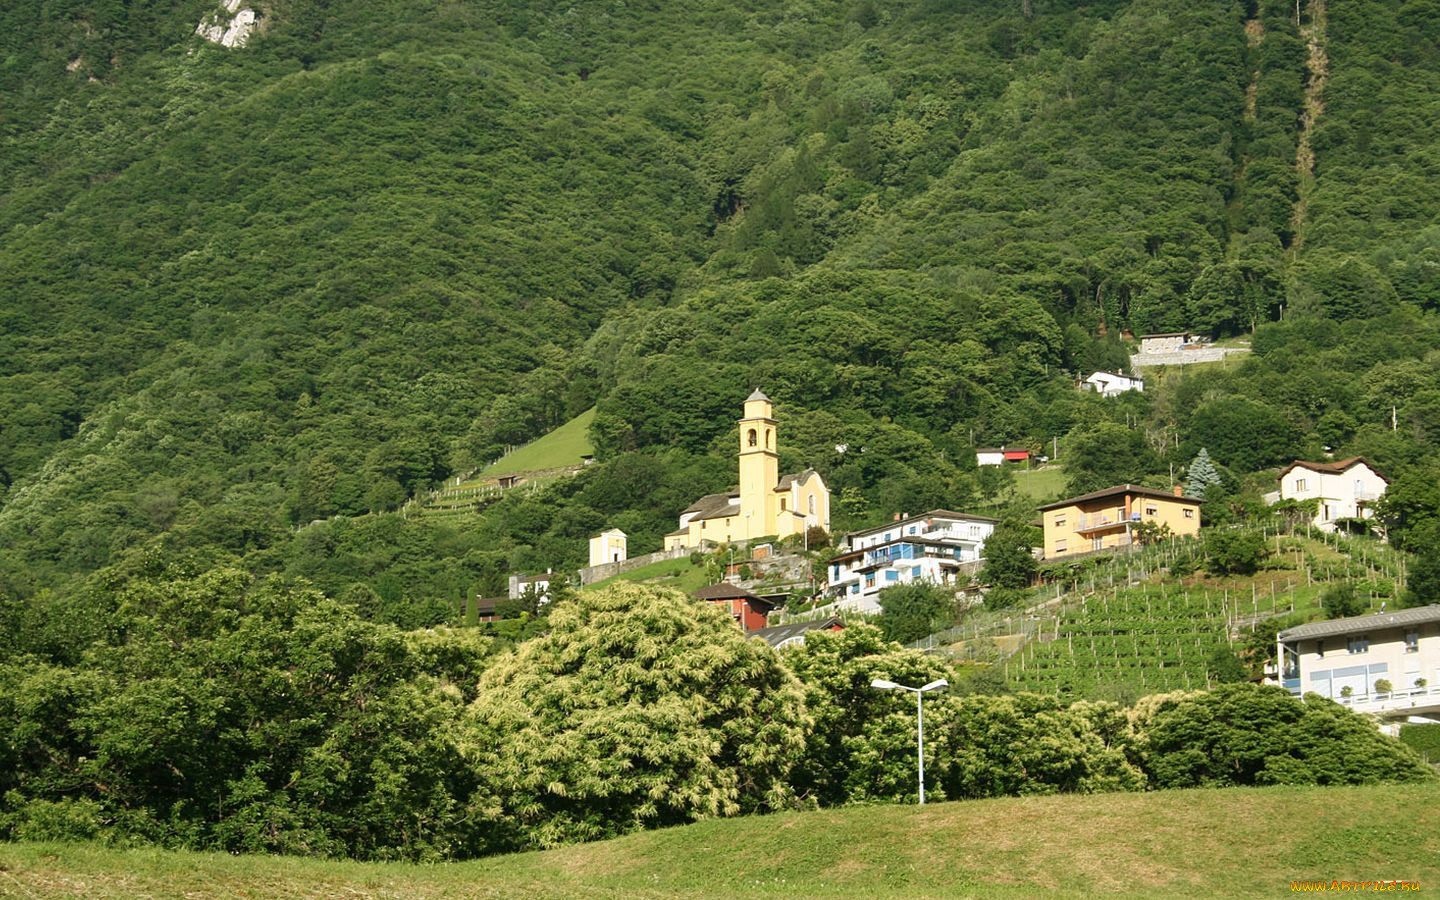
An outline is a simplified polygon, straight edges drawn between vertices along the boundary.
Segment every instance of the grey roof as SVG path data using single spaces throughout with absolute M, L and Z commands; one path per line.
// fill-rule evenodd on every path
M 825 619 L 818 619 L 762 628 L 751 632 L 751 636 L 762 638 L 773 647 L 815 630 L 827 630 L 838 625 L 844 626 L 837 618 L 832 617 Z
M 1144 497 L 1171 501 L 1200 506 L 1202 500 L 1148 487 L 1129 484 L 1123 484 L 1058 501 L 1037 508 L 1042 512 L 1069 506 L 1092 500 L 1105 498 L 1114 495 L 1133 494 Z
M 747 397 L 745 402 L 749 402 L 758 400 L 761 401 L 770 402 L 770 399 L 757 387 L 751 395 Z
M 847 539 L 883 531 L 889 528 L 896 528 L 916 521 L 933 518 L 957 519 L 970 521 L 994 523 L 998 524 L 999 520 L 991 517 L 942 509 L 936 509 L 925 513 L 883 523 L 869 528 L 857 530 L 846 534 Z
M 798 481 L 803 483 L 808 480 L 811 475 L 815 474 L 814 468 L 808 468 L 802 472 L 785 475 L 780 478 L 775 489 L 777 491 L 788 490 L 794 482 Z
M 715 493 L 705 495 L 683 510 L 682 515 L 694 512 L 707 512 L 729 504 L 732 498 L 739 496 L 734 490 L 725 492 Z
M 1311 639 L 1350 634 L 1381 629 L 1440 622 L 1440 604 L 1403 610 L 1392 613 L 1364 615 L 1302 625 L 1278 633 L 1279 640 L 1286 641 L 1302 639 Z

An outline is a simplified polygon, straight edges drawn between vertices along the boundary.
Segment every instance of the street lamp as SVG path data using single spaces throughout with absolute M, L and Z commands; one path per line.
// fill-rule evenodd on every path
M 926 692 L 948 688 L 948 680 L 938 679 L 918 688 L 898 684 L 888 680 L 876 678 L 871 681 L 871 687 L 881 690 L 900 690 L 912 692 L 916 695 L 917 709 L 917 753 L 919 796 L 919 805 L 925 804 L 923 746 L 923 696 Z

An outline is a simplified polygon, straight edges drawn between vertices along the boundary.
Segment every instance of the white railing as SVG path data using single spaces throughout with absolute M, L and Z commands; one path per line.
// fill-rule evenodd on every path
M 1336 702 L 1361 712 L 1378 712 L 1436 706 L 1440 706 L 1440 686 L 1399 689 L 1386 693 L 1374 692 L 1334 698 Z

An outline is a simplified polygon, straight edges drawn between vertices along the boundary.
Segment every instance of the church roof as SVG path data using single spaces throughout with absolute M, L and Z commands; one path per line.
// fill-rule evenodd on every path
M 692 513 L 711 511 L 718 507 L 728 504 L 731 499 L 736 496 L 735 490 L 726 492 L 714 493 L 703 496 L 682 511 L 681 515 Z
M 758 401 L 770 402 L 770 398 L 766 395 L 757 387 L 749 397 L 747 397 L 745 402 Z
M 796 481 L 803 483 L 809 479 L 816 472 L 812 467 L 799 473 L 782 476 L 776 486 L 775 491 L 781 491 L 788 490 Z

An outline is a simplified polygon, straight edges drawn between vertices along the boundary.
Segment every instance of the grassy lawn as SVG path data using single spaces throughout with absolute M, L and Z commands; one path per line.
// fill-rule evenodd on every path
M 910 806 L 873 806 L 713 821 L 544 852 L 428 866 L 334 862 L 272 857 L 105 849 L 90 845 L 0 844 L 0 893 L 34 897 L 521 897 L 818 896 L 875 897 L 1290 896 L 1292 880 L 1412 880 L 1431 896 L 1440 880 L 1440 788 L 1433 786 L 1370 786 L 1355 788 L 1263 788 L 1003 799 Z
M 548 433 L 506 455 L 484 470 L 483 475 L 497 475 L 562 467 L 581 464 L 582 457 L 593 453 L 593 447 L 588 437 L 588 429 L 595 412 L 593 408 Z
M 1039 503 L 1045 503 L 1061 498 L 1066 490 L 1066 477 L 1063 467 L 1059 465 L 1049 465 L 1038 468 L 1014 470 L 1014 495 L 1028 497 Z
M 662 586 L 675 588 L 689 593 L 707 585 L 710 581 L 706 578 L 703 565 L 693 565 L 688 558 L 681 558 L 653 563 L 586 586 L 584 590 L 597 590 L 621 582 L 645 582 Z

